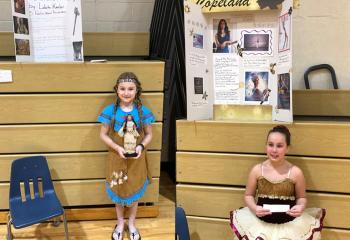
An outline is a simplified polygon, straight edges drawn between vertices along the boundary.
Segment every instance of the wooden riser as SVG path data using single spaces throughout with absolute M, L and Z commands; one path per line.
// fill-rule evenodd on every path
M 97 121 L 97 117 L 107 105 L 114 103 L 116 99 L 116 95 L 114 94 L 4 94 L 0 95 L 0 108 L 3 112 L 0 116 L 0 124 L 27 123 L 71 123 L 75 122 L 80 123 L 86 122 L 89 123 Z M 155 116 L 157 121 L 162 121 L 163 117 L 163 93 L 144 93 L 142 96 L 142 102 L 145 106 L 149 106 L 150 109 Z
M 0 155 L 0 182 L 10 182 L 10 170 L 12 161 L 16 159 L 31 156 L 42 155 L 47 158 L 52 180 L 64 180 L 87 179 L 100 179 L 105 177 L 105 165 L 108 153 L 106 152 L 90 152 L 86 153 L 70 153 L 48 154 L 49 153 L 26 154 Z M 148 166 L 151 173 L 152 177 L 160 177 L 160 151 L 147 151 L 147 156 Z
M 188 221 L 191 240 L 211 240 L 215 239 L 226 240 L 232 240 L 234 235 L 229 225 L 229 219 L 208 218 L 191 216 L 188 216 L 187 219 Z M 346 230 L 330 228 L 324 228 L 322 231 L 322 240 L 341 240 L 350 239 L 350 230 Z
M 103 57 L 110 56 L 148 56 L 149 52 L 149 33 L 137 32 L 89 32 L 83 33 L 84 47 L 84 56 L 99 56 Z M 13 32 L 0 32 L 0 56 L 14 56 L 15 51 L 14 46 Z
M 244 196 L 244 188 L 228 187 L 206 186 L 178 184 L 176 189 L 177 204 L 183 207 L 188 215 L 200 216 L 207 217 L 228 218 L 231 210 L 246 206 L 243 200 Z M 350 210 L 349 205 L 350 199 L 350 195 L 315 193 L 307 193 L 308 207 L 316 207 L 325 208 L 327 212 L 325 220 L 325 226 L 335 228 L 350 228 Z
M 99 220 L 103 220 L 116 219 L 116 211 L 114 206 L 109 207 L 93 208 L 79 208 L 73 209 L 75 208 L 65 209 L 66 217 L 68 221 L 78 221 Z M 159 214 L 159 206 L 139 206 L 137 213 L 137 218 L 153 217 L 157 217 Z M 0 223 L 7 223 L 7 217 L 8 211 L 0 211 Z M 130 209 L 126 208 L 125 215 L 127 219 L 129 216 L 129 210 Z
M 268 131 L 277 124 L 265 123 L 222 122 L 214 121 L 195 121 L 177 120 L 177 147 L 178 151 L 194 151 L 217 152 L 254 153 L 264 154 L 266 138 Z M 289 155 L 312 156 L 337 157 L 350 157 L 350 123 L 342 122 L 296 122 L 292 124 L 286 124 L 290 129 L 292 137 L 291 147 L 289 151 Z
M 130 71 L 135 73 L 141 82 L 143 91 L 163 91 L 164 79 L 164 62 L 156 61 L 117 61 L 119 62 L 95 63 L 24 63 L 0 62 L 0 68 L 5 69 L 12 70 L 13 82 L 9 83 L 1 83 L 1 93 L 7 93 L 14 92 L 18 93 L 47 92 L 51 93 L 70 92 L 109 92 L 113 92 L 113 88 L 116 82 L 117 77 L 123 72 Z
M 63 206 L 71 206 L 98 205 L 111 204 L 111 201 L 108 197 L 105 191 L 105 179 L 100 179 L 98 180 L 82 180 L 60 181 L 54 181 L 54 187 L 57 195 L 60 201 Z M 154 178 L 152 183 L 148 186 L 144 195 L 140 200 L 140 202 L 158 202 L 159 196 L 159 178 Z M 0 183 L 0 210 L 4 210 L 9 209 L 9 183 Z
M 266 159 L 266 155 L 240 154 L 201 153 L 191 152 L 177 152 L 177 166 L 177 182 L 188 183 L 213 184 L 224 185 L 238 185 L 245 186 L 247 181 L 248 175 L 253 166 L 262 162 Z M 291 156 L 286 159 L 302 169 L 305 176 L 307 190 L 346 193 L 350 193 L 350 179 L 347 177 L 350 171 L 350 159 L 322 158 L 299 157 Z
M 57 152 L 69 152 L 92 151 L 103 151 L 107 150 L 106 145 L 99 138 L 101 124 L 48 124 L 46 125 L 0 125 L 0 153 L 4 153 L 8 154 L 13 153 L 34 153 Z M 153 136 L 152 141 L 148 147 L 151 150 L 161 150 L 162 134 L 162 123 L 154 123 L 152 126 Z

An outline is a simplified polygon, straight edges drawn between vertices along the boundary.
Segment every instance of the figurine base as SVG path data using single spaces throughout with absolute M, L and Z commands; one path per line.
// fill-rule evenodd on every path
M 138 156 L 137 155 L 136 151 L 135 153 L 125 153 L 124 156 L 128 158 L 134 157 Z

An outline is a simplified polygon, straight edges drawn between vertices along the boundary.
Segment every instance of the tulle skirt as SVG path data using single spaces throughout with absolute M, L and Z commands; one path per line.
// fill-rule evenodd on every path
M 317 240 L 321 237 L 320 233 L 323 226 L 323 221 L 325 214 L 325 209 L 315 208 L 307 208 L 300 217 L 298 217 L 291 221 L 281 224 L 268 223 L 261 220 L 246 207 L 241 209 L 235 210 L 230 213 L 230 224 L 232 229 L 239 240 L 313 240 Z

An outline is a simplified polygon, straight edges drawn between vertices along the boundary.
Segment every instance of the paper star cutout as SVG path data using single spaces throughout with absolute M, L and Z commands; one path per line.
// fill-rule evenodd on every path
M 202 99 L 203 99 L 207 100 L 208 94 L 207 96 L 206 90 L 203 94 Z

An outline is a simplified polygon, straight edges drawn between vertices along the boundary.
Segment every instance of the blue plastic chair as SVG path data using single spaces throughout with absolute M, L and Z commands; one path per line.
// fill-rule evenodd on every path
M 65 230 L 65 238 L 69 240 L 67 223 L 64 211 L 56 195 L 51 178 L 46 158 L 42 156 L 35 156 L 18 159 L 12 162 L 11 169 L 10 191 L 9 198 L 9 205 L 10 209 L 7 226 L 8 230 L 7 238 L 12 240 L 11 223 L 16 228 L 23 228 L 34 224 L 43 222 L 52 218 L 63 215 L 64 226 Z M 29 188 L 31 184 L 33 188 Z M 21 184 L 22 186 L 22 194 L 21 191 Z
M 175 230 L 176 234 L 179 238 L 179 240 L 190 240 L 189 233 L 188 225 L 185 212 L 182 207 L 176 207 L 175 220 Z

